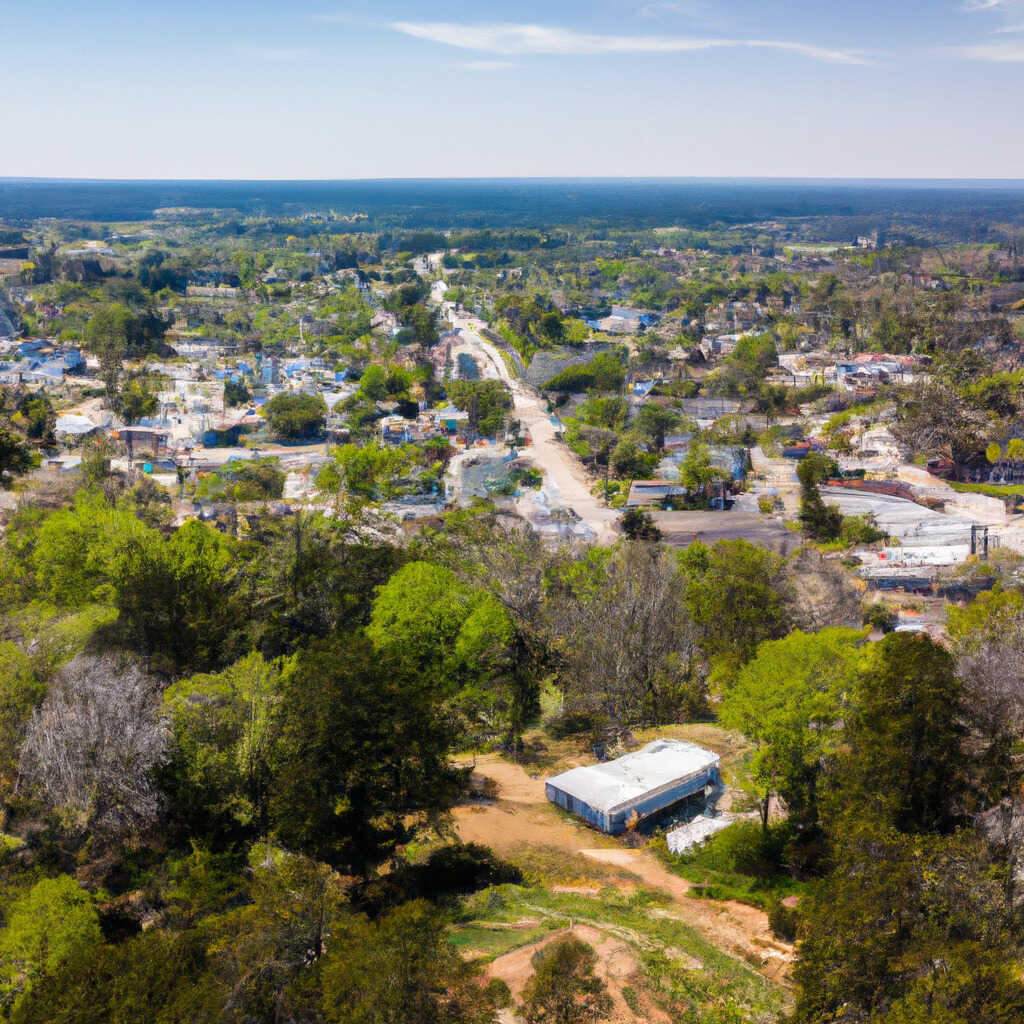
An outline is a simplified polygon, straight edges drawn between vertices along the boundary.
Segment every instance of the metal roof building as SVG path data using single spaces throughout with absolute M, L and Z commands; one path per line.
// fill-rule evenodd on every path
M 664 739 L 650 742 L 639 750 L 609 762 L 573 769 L 547 780 L 545 787 L 547 799 L 606 833 L 616 834 L 625 830 L 632 819 L 640 821 L 704 790 L 709 785 L 716 785 L 719 778 L 719 758 L 717 754 L 684 741 Z

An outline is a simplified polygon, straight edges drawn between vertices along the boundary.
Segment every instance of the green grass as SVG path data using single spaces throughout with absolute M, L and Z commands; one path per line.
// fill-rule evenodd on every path
M 1000 498 L 1011 496 L 1024 497 L 1024 485 L 1018 485 L 1000 486 L 988 484 L 977 484 L 952 481 L 948 481 L 949 485 L 956 491 L 960 493 L 975 493 Z
M 692 894 L 698 897 L 717 900 L 734 900 L 768 910 L 778 901 L 791 896 L 800 896 L 805 890 L 805 884 L 794 879 L 786 871 L 777 869 L 773 873 L 769 865 L 762 865 L 757 873 L 741 870 L 737 862 L 737 854 L 743 856 L 744 846 L 737 841 L 744 835 L 756 837 L 761 825 L 752 822 L 744 825 L 735 825 L 700 845 L 694 852 L 684 855 L 675 855 L 669 852 L 664 840 L 657 841 L 653 849 L 669 870 L 695 884 Z
M 542 888 L 508 885 L 490 888 L 468 898 L 455 916 L 449 938 L 461 950 L 476 952 L 485 963 L 572 923 L 593 927 L 631 946 L 640 967 L 637 977 L 629 979 L 634 1000 L 638 987 L 677 1021 L 688 1022 L 774 1019 L 783 1010 L 786 998 L 784 990 L 760 976 L 752 967 L 714 946 L 685 922 L 669 897 L 640 889 L 631 893 L 608 887 L 596 895 L 555 893 Z

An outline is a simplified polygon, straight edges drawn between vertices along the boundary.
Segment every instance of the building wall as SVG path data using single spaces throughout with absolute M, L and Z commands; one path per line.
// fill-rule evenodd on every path
M 669 787 L 644 796 L 625 807 L 619 808 L 609 815 L 547 782 L 545 786 L 547 799 L 602 831 L 611 834 L 618 834 L 626 830 L 628 822 L 635 812 L 639 820 L 647 818 L 703 790 L 709 785 L 714 785 L 718 779 L 718 765 L 713 765 L 698 774 Z

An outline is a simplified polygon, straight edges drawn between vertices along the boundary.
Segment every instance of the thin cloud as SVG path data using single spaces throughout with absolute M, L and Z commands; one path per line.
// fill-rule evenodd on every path
M 1024 33 L 1024 24 L 1013 24 L 994 30 L 996 34 L 1001 34 Z
M 488 72 L 491 71 L 500 71 L 510 69 L 517 66 L 514 62 L 510 61 L 490 60 L 478 60 L 463 63 L 461 66 L 469 70 Z
M 309 16 L 312 21 L 324 24 L 347 24 L 355 22 L 359 20 L 356 15 L 349 12 L 339 11 L 341 12 L 329 12 L 315 13 Z
M 294 48 L 247 48 L 244 52 L 249 56 L 257 59 L 275 62 L 282 62 L 302 60 L 310 55 L 308 50 Z
M 417 38 L 460 48 L 506 56 L 535 55 L 682 54 L 721 48 L 759 48 L 786 51 L 820 61 L 845 64 L 865 64 L 865 59 L 855 52 L 834 50 L 791 41 L 714 38 L 695 38 L 659 35 L 609 35 L 582 33 L 562 28 L 510 23 L 473 25 L 437 22 L 395 22 L 390 27 L 396 31 Z
M 973 12 L 982 11 L 996 11 L 1008 9 L 1016 4 L 1016 0 L 967 0 L 963 5 L 964 10 Z
M 967 59 L 992 63 L 1024 63 L 1024 40 L 1014 40 L 1003 43 L 988 43 L 949 48 L 945 52 L 955 56 Z
M 706 11 L 707 5 L 703 0 L 686 0 L 682 2 L 678 0 L 654 0 L 640 7 L 637 13 L 644 18 L 656 18 L 666 14 L 687 17 L 696 17 L 701 15 Z

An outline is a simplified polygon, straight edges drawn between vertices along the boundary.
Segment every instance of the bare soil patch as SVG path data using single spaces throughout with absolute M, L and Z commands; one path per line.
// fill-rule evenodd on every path
M 532 956 L 539 950 L 566 937 L 570 934 L 592 946 L 599 957 L 594 973 L 604 981 L 613 1000 L 613 1008 L 610 1020 L 616 1024 L 631 1024 L 642 1021 L 669 1022 L 669 1016 L 646 1000 L 634 986 L 634 995 L 641 1003 L 642 1017 L 635 1014 L 626 1002 L 622 990 L 637 977 L 640 966 L 631 947 L 621 939 L 586 925 L 575 925 L 555 932 L 536 943 L 521 947 L 495 959 L 485 969 L 489 977 L 502 979 L 508 985 L 514 1000 L 518 1002 L 527 983 L 533 974 Z
M 499 794 L 494 802 L 454 808 L 455 827 L 463 841 L 484 843 L 500 855 L 524 865 L 529 874 L 532 857 L 549 885 L 588 886 L 640 881 L 646 888 L 668 894 L 675 904 L 672 915 L 696 929 L 715 946 L 745 961 L 769 979 L 785 981 L 793 955 L 793 946 L 773 937 L 764 911 L 739 902 L 699 899 L 690 895 L 691 883 L 669 871 L 649 849 L 627 849 L 618 841 L 589 828 L 554 808 L 545 798 L 543 780 L 529 777 L 523 768 L 494 755 L 477 757 L 475 771 L 495 781 Z

